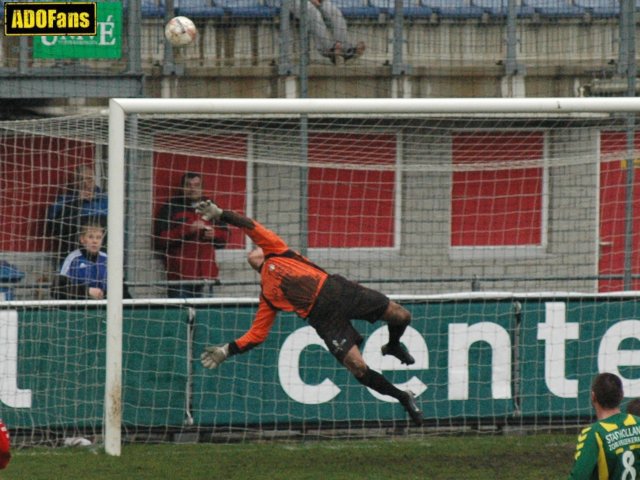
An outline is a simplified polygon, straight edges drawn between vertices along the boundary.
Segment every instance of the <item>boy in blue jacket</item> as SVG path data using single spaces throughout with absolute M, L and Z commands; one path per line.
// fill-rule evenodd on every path
M 52 296 L 57 299 L 94 299 L 98 300 L 106 298 L 107 282 L 107 254 L 101 251 L 104 237 L 104 228 L 97 222 L 89 222 L 82 225 L 79 237 L 81 247 L 69 253 L 64 261 L 59 273 L 55 276 L 52 287 Z

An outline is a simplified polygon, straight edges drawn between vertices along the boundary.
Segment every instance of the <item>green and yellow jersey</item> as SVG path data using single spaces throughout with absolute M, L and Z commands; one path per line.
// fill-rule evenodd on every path
M 570 480 L 640 480 L 640 418 L 626 413 L 619 413 L 599 421 L 582 430 L 578 438 L 575 456 L 575 462 L 569 477 Z

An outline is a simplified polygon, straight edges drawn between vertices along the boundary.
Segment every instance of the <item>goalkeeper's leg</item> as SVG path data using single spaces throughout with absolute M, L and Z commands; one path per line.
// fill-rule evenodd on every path
M 389 335 L 389 340 L 388 344 L 384 345 L 381 350 L 383 355 L 391 355 L 396 357 L 403 363 L 409 365 L 415 363 L 415 359 L 409 353 L 404 345 L 400 343 L 400 339 L 411 321 L 411 315 L 409 311 L 394 301 L 390 301 L 388 306 L 382 318 L 388 323 Z
M 422 412 L 417 405 L 412 392 L 408 391 L 403 391 L 397 388 L 380 373 L 369 368 L 365 362 L 357 346 L 355 344 L 348 352 L 343 359 L 343 363 L 347 369 L 351 372 L 360 383 L 384 395 L 390 396 L 398 400 L 408 413 L 413 421 L 417 425 L 421 425 L 423 417 Z

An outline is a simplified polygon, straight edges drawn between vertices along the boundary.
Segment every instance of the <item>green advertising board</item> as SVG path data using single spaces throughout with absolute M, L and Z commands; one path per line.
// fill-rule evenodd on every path
M 360 348 L 370 368 L 381 372 L 400 389 L 412 389 L 427 419 L 445 422 L 476 419 L 487 422 L 580 418 L 591 417 L 590 384 L 594 374 L 605 370 L 622 376 L 627 397 L 640 397 L 640 301 L 632 298 L 526 298 L 433 300 L 406 304 L 412 315 L 412 322 L 402 338 L 417 362 L 409 367 L 379 353 L 388 336 L 385 322 L 353 321 L 365 339 Z M 214 371 L 202 368 L 198 359 L 206 345 L 226 343 L 244 334 L 253 322 L 256 304 L 226 304 L 191 307 L 138 305 L 124 308 L 123 369 L 123 421 L 126 426 L 180 427 L 188 417 L 197 425 L 213 427 L 271 425 L 279 428 L 308 422 L 324 424 L 352 421 L 406 421 L 406 413 L 399 404 L 362 386 L 332 357 L 313 329 L 296 315 L 280 313 L 267 340 L 249 352 L 231 357 Z M 25 428 L 100 426 L 103 418 L 105 367 L 105 309 L 100 307 L 22 307 L 14 310 L 0 309 L 0 333 L 0 414 L 8 423 Z
M 323 422 L 369 420 L 389 421 L 406 419 L 406 411 L 391 397 L 378 397 L 360 384 L 329 353 L 311 327 L 294 315 L 281 313 L 267 341 L 259 347 L 241 356 L 233 357 L 214 372 L 204 369 L 197 363 L 194 367 L 193 403 L 195 423 L 207 425 L 274 423 L 278 424 L 299 423 L 310 420 Z M 467 351 L 460 342 L 450 346 L 451 337 L 459 342 L 464 335 L 450 336 L 451 322 L 469 322 L 471 332 L 482 329 L 492 336 L 493 329 L 508 332 L 514 320 L 512 301 L 492 302 L 451 302 L 408 305 L 413 317 L 413 323 L 402 338 L 417 361 L 411 366 L 401 365 L 397 360 L 381 356 L 380 348 L 387 340 L 387 325 L 383 322 L 371 323 L 355 320 L 356 326 L 366 339 L 360 349 L 370 367 L 381 372 L 400 389 L 410 389 L 417 394 L 426 418 L 497 417 L 510 415 L 514 410 L 513 400 L 507 391 L 493 395 L 498 388 L 491 383 L 492 348 L 483 342 L 474 342 Z M 252 310 L 245 311 L 231 323 L 222 307 L 197 311 L 197 327 L 194 338 L 194 351 L 202 351 L 206 345 L 225 343 L 242 335 L 250 326 L 253 319 Z M 466 398 L 451 400 L 451 382 L 465 382 Z M 471 372 L 468 376 L 451 375 L 447 365 L 454 359 Z M 447 355 L 448 350 L 459 348 L 459 355 Z M 510 378 L 505 377 L 501 384 L 510 387 Z M 509 363 L 512 354 L 507 353 Z
M 561 413 L 567 417 L 591 415 L 593 411 L 590 396 L 591 383 L 595 374 L 599 372 L 612 372 L 622 376 L 626 397 L 640 396 L 640 302 L 632 298 L 603 298 L 574 300 L 556 299 L 522 302 L 521 343 L 519 365 L 521 380 L 518 385 L 520 390 L 521 414 L 528 417 L 553 417 Z
M 106 312 L 104 308 L 70 308 L 22 309 L 15 312 L 0 310 L 0 327 L 7 325 L 7 317 L 16 312 L 19 333 L 17 376 L 16 386 L 23 392 L 29 392 L 29 407 L 12 408 L 10 398 L 0 398 L 0 415 L 7 423 L 25 428 L 43 426 L 51 428 L 69 426 L 79 427 L 101 425 L 104 414 Z M 188 308 L 146 308 L 127 311 L 123 327 L 123 421 L 125 425 L 183 425 L 186 405 L 185 393 L 188 380 Z
M 97 31 L 95 36 L 35 36 L 33 42 L 33 57 L 37 59 L 120 59 L 122 55 L 122 35 L 123 27 L 121 2 L 109 2 L 107 3 L 97 3 Z

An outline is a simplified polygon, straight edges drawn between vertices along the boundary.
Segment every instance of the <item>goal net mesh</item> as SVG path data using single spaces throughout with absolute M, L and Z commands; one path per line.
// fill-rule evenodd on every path
M 574 426 L 592 415 L 588 395 L 591 376 L 605 368 L 624 376 L 627 395 L 639 394 L 634 346 L 640 338 L 636 296 L 640 266 L 635 161 L 640 138 L 627 117 L 585 113 L 549 115 L 131 115 L 126 122 L 126 156 L 125 161 L 124 285 L 123 396 L 123 430 L 134 441 L 165 441 L 184 434 L 215 440 L 241 439 L 278 432 L 319 437 L 364 436 L 392 431 L 425 434 L 456 428 L 498 429 L 505 425 Z M 101 251 L 108 255 L 106 226 L 108 157 L 108 118 L 86 115 L 0 123 L 0 298 L 0 339 L 0 413 L 20 444 L 59 443 L 72 436 L 101 442 L 104 396 L 106 284 L 101 283 L 100 254 L 91 254 L 90 227 L 104 235 Z M 402 340 L 417 360 L 409 367 L 379 353 L 388 333 L 384 323 L 353 322 L 365 339 L 361 347 L 368 364 L 399 386 L 415 392 L 425 415 L 425 428 L 411 427 L 401 405 L 360 385 L 330 354 L 310 326 L 292 314 L 280 313 L 267 342 L 211 371 L 200 366 L 199 357 L 206 346 L 235 340 L 251 326 L 260 290 L 258 278 L 245 261 L 252 244 L 238 228 L 198 223 L 192 205 L 198 194 L 256 219 L 325 269 L 383 292 L 409 308 L 413 321 Z M 76 270 L 63 267 L 75 251 Z M 83 254 L 93 274 L 81 273 Z

